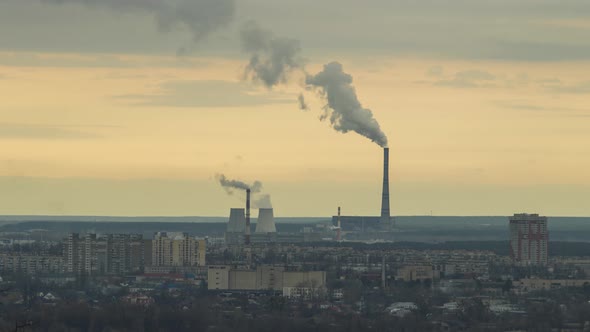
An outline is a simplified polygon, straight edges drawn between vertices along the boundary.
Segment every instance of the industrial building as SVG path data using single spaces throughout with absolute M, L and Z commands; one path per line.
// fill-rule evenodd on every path
M 341 216 L 337 215 L 332 217 L 332 222 L 334 226 L 338 226 L 340 220 L 340 227 L 343 232 L 376 232 L 391 231 L 393 227 L 393 219 L 391 218 L 389 186 L 389 148 L 384 148 L 383 171 L 383 181 L 381 205 L 381 212 L 379 216 Z
M 281 266 L 273 266 L 265 265 L 259 266 L 254 270 L 244 270 L 236 269 L 226 265 L 209 266 L 208 271 L 208 290 L 225 290 L 246 291 L 265 290 L 282 291 L 286 288 L 298 288 L 321 289 L 325 287 L 326 281 L 326 271 L 286 271 L 285 267 Z
M 515 265 L 525 266 L 532 265 L 547 265 L 548 259 L 548 248 L 549 236 L 547 226 L 548 218 L 537 214 L 516 214 L 509 218 L 510 236 L 510 255 L 512 260 Z

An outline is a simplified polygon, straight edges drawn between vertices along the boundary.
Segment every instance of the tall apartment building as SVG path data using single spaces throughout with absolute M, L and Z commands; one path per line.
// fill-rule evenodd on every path
M 171 267 L 179 267 L 204 266 L 206 257 L 206 244 L 205 240 L 199 240 L 189 236 L 187 233 L 175 233 L 157 232 L 152 241 L 152 255 L 151 260 L 152 266 Z
M 548 243 L 549 239 L 547 226 L 548 218 L 537 214 L 516 214 L 510 218 L 510 254 L 514 264 L 523 266 L 532 265 L 546 265 L 548 260 Z
M 143 260 L 144 254 L 143 243 L 143 239 L 141 235 L 127 234 L 109 234 L 98 238 L 95 234 L 87 234 L 82 237 L 76 233 L 70 233 L 65 243 L 64 254 L 66 270 L 68 273 L 92 275 L 109 274 L 122 274 L 132 272 L 138 272 L 143 270 L 144 264 Z

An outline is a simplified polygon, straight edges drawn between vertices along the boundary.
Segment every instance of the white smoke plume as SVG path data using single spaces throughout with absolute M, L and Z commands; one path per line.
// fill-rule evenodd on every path
M 235 0 L 38 0 L 45 3 L 62 4 L 83 4 L 91 7 L 106 8 L 115 11 L 134 11 L 146 13 L 153 15 L 161 31 L 167 32 L 179 28 L 184 28 L 189 30 L 193 36 L 194 41 L 197 42 L 205 38 L 211 33 L 227 25 L 233 21 L 235 13 Z
M 220 184 L 230 196 L 233 194 L 235 190 L 245 190 L 250 189 L 252 196 L 252 204 L 254 208 L 272 208 L 271 197 L 269 194 L 261 194 L 263 187 L 262 183 L 259 181 L 255 181 L 250 184 L 240 180 L 232 179 L 228 179 L 224 174 L 217 174 L 216 178 Z
M 253 207 L 258 209 L 263 208 L 272 208 L 271 196 L 268 194 L 261 194 L 253 200 Z
M 229 195 L 233 194 L 234 190 L 237 189 L 242 190 L 246 190 L 250 189 L 252 193 L 259 193 L 262 189 L 262 183 L 259 181 L 254 181 L 251 185 L 241 180 L 229 179 L 223 174 L 218 174 L 216 177 L 220 184 L 226 191 Z
M 250 21 L 243 25 L 240 35 L 242 44 L 243 51 L 250 55 L 250 59 L 245 71 L 245 78 L 257 82 L 262 82 L 266 87 L 271 88 L 281 83 L 286 83 L 289 73 L 295 70 L 303 68 L 303 61 L 300 56 L 301 49 L 299 41 L 295 39 L 276 37 L 273 33 L 268 30 L 262 29 L 256 22 Z
M 326 113 L 322 116 L 322 120 L 328 118 L 333 128 L 340 132 L 345 133 L 353 131 L 369 139 L 382 147 L 388 147 L 388 141 L 386 136 L 381 129 L 379 124 L 374 117 L 370 109 L 363 108 L 356 94 L 355 89 L 352 84 L 352 76 L 343 71 L 343 66 L 337 62 L 331 62 L 323 66 L 323 70 L 315 75 L 308 75 L 306 78 L 306 83 L 309 87 L 318 89 L 321 96 L 326 99 L 327 104 L 324 108 Z

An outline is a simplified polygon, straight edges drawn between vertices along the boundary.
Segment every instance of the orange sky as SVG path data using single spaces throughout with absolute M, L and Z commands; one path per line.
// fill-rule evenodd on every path
M 0 148 L 3 152 L 0 175 L 5 178 L 2 191 L 5 198 L 0 214 L 23 214 L 224 215 L 229 207 L 241 204 L 238 197 L 227 196 L 214 182 L 214 174 L 222 172 L 231 177 L 263 181 L 273 198 L 278 215 L 329 215 L 339 203 L 353 214 L 375 214 L 379 207 L 381 152 L 378 146 L 353 133 L 340 134 L 318 120 L 321 103 L 310 91 L 305 94 L 313 109 L 307 112 L 298 111 L 295 100 L 300 88 L 296 82 L 271 91 L 239 81 L 243 61 L 218 58 L 199 59 L 200 65 L 176 65 L 176 57 L 119 56 L 137 65 L 132 67 L 88 66 L 3 66 L 0 88 L 3 92 Z M 360 99 L 372 111 L 391 141 L 392 204 L 396 214 L 478 214 L 507 214 L 528 208 L 546 214 L 584 215 L 590 213 L 578 196 L 590 186 L 589 115 L 584 94 L 567 92 L 563 89 L 583 82 L 590 63 L 529 63 L 378 57 L 366 61 L 353 57 L 341 59 L 347 72 L 351 73 Z M 179 92 L 165 84 L 172 82 L 196 83 L 194 95 Z M 485 204 L 468 204 L 475 193 L 486 195 Z M 76 54 L 46 54 L 50 59 L 74 59 Z M 30 202 L 13 193 L 20 190 L 36 196 Z M 154 194 L 163 186 L 167 195 L 144 195 L 147 185 Z M 215 98 L 236 100 L 236 106 L 226 101 L 216 104 Z M 312 72 L 320 68 L 321 63 L 311 63 L 308 67 Z M 482 80 L 476 72 L 484 72 L 494 78 Z M 523 204 L 505 198 L 517 195 Z M 178 100 L 187 101 L 181 107 L 173 104 Z M 127 193 L 121 194 L 122 183 L 126 183 Z M 74 184 L 77 197 L 68 192 Z M 550 83 L 559 76 L 558 88 Z M 187 189 L 186 183 L 195 183 L 194 189 Z M 153 98 L 170 93 L 171 98 Z

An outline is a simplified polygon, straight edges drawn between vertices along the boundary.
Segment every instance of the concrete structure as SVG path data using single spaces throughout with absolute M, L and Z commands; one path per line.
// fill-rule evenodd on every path
M 547 217 L 540 216 L 537 214 L 516 214 L 510 218 L 510 255 L 514 264 L 523 266 L 534 265 L 547 265 L 548 259 L 548 243 L 549 239 L 547 225 Z
M 285 268 L 281 266 L 260 266 L 255 270 L 243 270 L 233 269 L 228 266 L 223 265 L 221 266 L 209 266 L 208 273 L 208 289 L 213 290 L 238 290 L 243 291 L 266 290 L 282 291 L 286 287 L 306 288 L 319 289 L 325 287 L 326 279 L 326 271 L 285 271 Z
M 246 229 L 246 225 L 245 208 L 232 208 L 230 211 L 230 215 L 225 235 L 226 244 L 231 245 L 236 245 L 244 243 L 244 238 Z
M 432 265 L 410 265 L 401 267 L 397 270 L 396 279 L 407 281 L 417 281 L 432 280 L 439 279 L 440 276 L 435 271 Z
M 276 228 L 274 220 L 273 209 L 271 208 L 260 208 L 255 233 L 276 233 Z
M 380 225 L 383 230 L 391 230 L 390 204 L 389 189 L 389 148 L 384 148 L 384 160 L 383 177 L 382 200 L 381 210 Z
M 222 265 L 223 266 L 209 266 L 208 273 L 208 290 L 225 290 L 229 289 L 229 277 L 230 267 Z

